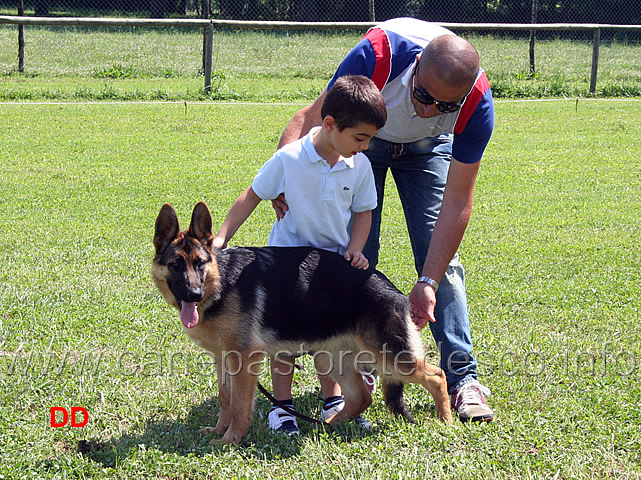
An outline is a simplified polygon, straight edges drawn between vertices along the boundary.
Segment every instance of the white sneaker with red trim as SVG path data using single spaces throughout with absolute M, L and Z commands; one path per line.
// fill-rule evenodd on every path
M 451 407 L 459 414 L 459 419 L 463 422 L 471 421 L 476 422 L 484 421 L 487 422 L 492 421 L 494 417 L 494 413 L 486 403 L 485 396 L 489 397 L 491 393 L 489 389 L 475 380 L 474 381 L 465 383 L 455 390 L 451 396 Z

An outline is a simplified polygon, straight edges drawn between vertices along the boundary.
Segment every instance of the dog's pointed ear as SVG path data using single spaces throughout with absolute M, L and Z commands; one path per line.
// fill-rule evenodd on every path
M 197 239 L 202 243 L 209 248 L 212 246 L 214 237 L 212 231 L 212 217 L 209 208 L 203 201 L 197 203 L 193 210 L 191 222 L 189 230 L 189 235 Z
M 157 254 L 162 253 L 174 240 L 180 231 L 177 215 L 175 210 L 169 203 L 165 203 L 161 209 L 156 220 L 155 227 L 155 235 L 153 241 Z

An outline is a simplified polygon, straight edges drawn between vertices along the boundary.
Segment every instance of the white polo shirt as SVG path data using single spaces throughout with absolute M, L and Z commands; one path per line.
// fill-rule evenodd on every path
M 269 239 L 269 246 L 311 246 L 341 253 L 347 249 L 350 240 L 353 212 L 361 212 L 374 209 L 377 204 L 377 198 L 373 174 L 369 160 L 363 153 L 347 158 L 341 157 L 333 168 L 316 152 L 312 139 L 320 127 L 315 127 L 304 137 L 280 149 L 274 155 L 259 171 L 252 185 L 253 190 L 262 200 L 271 200 L 284 193 L 289 209 L 283 219 L 274 223 Z

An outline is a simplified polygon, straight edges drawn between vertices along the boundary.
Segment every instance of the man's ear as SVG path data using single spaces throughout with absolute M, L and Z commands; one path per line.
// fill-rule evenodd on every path
M 179 225 L 177 216 L 174 208 L 169 203 L 165 203 L 159 213 L 155 223 L 155 235 L 153 241 L 157 254 L 162 253 L 173 241 L 179 233 Z
M 189 230 L 189 235 L 197 239 L 207 247 L 211 248 L 214 237 L 212 231 L 212 217 L 209 208 L 203 201 L 197 203 L 193 210 L 191 222 Z

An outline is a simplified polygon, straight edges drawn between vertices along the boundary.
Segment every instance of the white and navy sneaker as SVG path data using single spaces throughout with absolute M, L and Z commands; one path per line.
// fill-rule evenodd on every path
M 326 422 L 341 411 L 344 407 L 345 403 L 343 397 L 332 397 L 332 399 L 326 400 L 325 404 L 321 410 L 320 417 L 323 422 Z M 371 422 L 367 421 L 362 415 L 353 420 L 362 428 L 366 430 L 372 430 Z
M 296 419 L 296 417 L 282 408 L 274 405 L 268 416 L 269 428 L 273 433 L 279 432 L 290 436 L 293 435 L 297 435 L 300 433 Z

